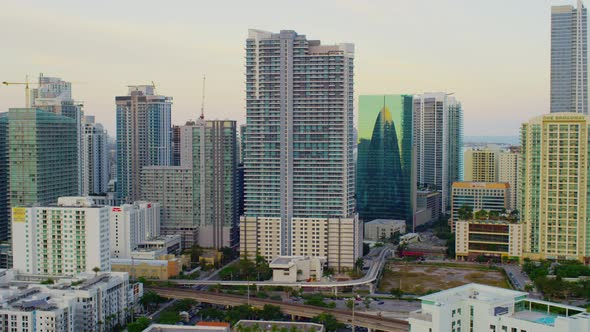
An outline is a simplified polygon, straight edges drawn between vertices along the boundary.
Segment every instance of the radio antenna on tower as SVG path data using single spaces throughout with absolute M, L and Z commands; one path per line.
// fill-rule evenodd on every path
M 202 97 L 201 112 L 200 119 L 204 119 L 204 111 L 205 93 L 205 86 L 206 76 L 204 75 L 203 74 L 202 92 Z

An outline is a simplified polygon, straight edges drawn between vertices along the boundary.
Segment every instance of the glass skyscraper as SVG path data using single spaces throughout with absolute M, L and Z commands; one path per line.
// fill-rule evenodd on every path
M 8 183 L 9 179 L 8 172 L 9 167 L 8 158 L 8 113 L 0 113 L 0 241 L 5 241 L 10 237 L 9 230 L 9 226 L 11 222 L 11 217 L 9 207 L 9 202 Z
M 412 95 L 364 95 L 359 97 L 358 151 L 357 168 L 357 206 L 360 218 L 365 222 L 375 219 L 401 219 L 412 224 L 415 187 L 415 177 L 413 169 L 413 134 L 412 115 L 413 99 Z
M 8 113 L 8 142 L 9 200 L 11 208 L 17 206 L 23 207 L 35 204 L 55 204 L 60 196 L 76 196 L 78 192 L 78 130 L 76 121 L 71 118 L 36 109 L 18 108 L 11 108 Z
M 587 16 L 586 11 L 581 0 L 577 0 L 577 9 L 570 5 L 560 6 L 553 6 L 551 12 L 551 113 L 562 112 L 572 112 L 588 114 L 588 97 L 587 30 Z

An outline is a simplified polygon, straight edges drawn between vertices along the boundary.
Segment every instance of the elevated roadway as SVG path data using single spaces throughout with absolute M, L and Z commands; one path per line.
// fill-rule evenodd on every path
M 405 332 L 409 331 L 409 325 L 405 320 L 388 318 L 360 313 L 355 313 L 353 322 L 353 313 L 350 311 L 317 307 L 256 298 L 250 298 L 243 296 L 232 295 L 208 292 L 174 288 L 156 287 L 146 287 L 146 291 L 153 291 L 160 295 L 168 298 L 181 299 L 187 298 L 206 303 L 230 306 L 236 306 L 245 304 L 249 304 L 255 307 L 261 308 L 266 304 L 274 305 L 280 307 L 283 313 L 297 317 L 302 317 L 311 318 L 325 312 L 334 316 L 339 322 L 356 326 L 366 327 L 370 330 L 377 331 Z

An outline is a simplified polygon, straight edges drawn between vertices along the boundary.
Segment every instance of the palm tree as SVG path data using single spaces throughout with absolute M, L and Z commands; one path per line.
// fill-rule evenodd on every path
M 95 271 L 95 278 L 97 275 L 99 271 L 100 273 L 100 269 L 99 267 L 95 267 L 91 270 L 93 270 L 94 273 Z

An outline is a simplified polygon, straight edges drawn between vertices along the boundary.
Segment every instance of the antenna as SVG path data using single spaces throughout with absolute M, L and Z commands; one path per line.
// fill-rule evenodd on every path
M 205 85 L 206 77 L 207 76 L 203 75 L 202 93 L 202 97 L 201 112 L 200 119 L 204 119 L 204 111 L 205 93 Z

